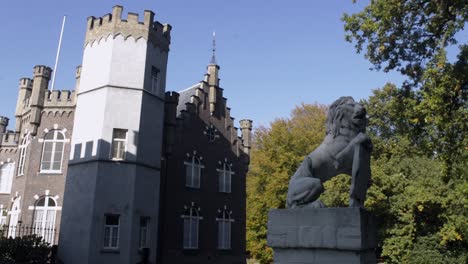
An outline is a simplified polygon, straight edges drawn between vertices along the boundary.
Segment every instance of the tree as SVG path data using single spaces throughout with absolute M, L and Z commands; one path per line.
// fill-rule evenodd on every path
M 275 208 L 284 208 L 289 179 L 305 156 L 318 146 L 322 141 L 325 135 L 326 107 L 318 104 L 312 105 L 303 104 L 293 109 L 290 119 L 277 119 L 271 123 L 271 128 L 261 127 L 256 130 L 254 136 L 254 143 L 251 155 L 251 163 L 247 181 L 247 247 L 252 256 L 263 263 L 272 263 L 272 250 L 266 246 L 267 222 L 267 215 L 269 210 Z
M 374 143 L 373 164 L 372 168 L 374 184 L 369 190 L 367 205 L 377 216 L 381 225 L 382 256 L 387 263 L 466 263 L 468 259 L 466 252 L 468 232 L 468 218 L 466 197 L 468 197 L 468 140 L 466 136 L 468 129 L 468 44 L 461 43 L 456 61 L 450 62 L 446 55 L 447 48 L 458 42 L 456 33 L 462 31 L 468 20 L 468 6 L 464 0 L 373 0 L 363 11 L 356 14 L 343 16 L 347 41 L 355 43 L 357 53 L 364 51 L 366 58 L 373 64 L 374 69 L 387 71 L 396 70 L 408 78 L 400 88 L 390 83 L 375 91 L 364 103 L 369 113 L 369 130 Z
M 468 46 L 464 42 L 459 48 L 458 60 L 452 64 L 446 57 L 446 48 L 458 42 L 456 33 L 462 31 L 468 20 L 468 6 L 464 0 L 374 0 L 361 12 L 352 15 L 344 14 L 346 40 L 355 43 L 356 51 L 359 53 L 365 50 L 365 57 L 373 64 L 375 69 L 381 69 L 385 71 L 396 70 L 408 78 L 401 87 L 391 90 L 384 88 L 382 94 L 389 103 L 387 109 L 402 114 L 385 127 L 380 125 L 381 136 L 390 136 L 384 132 L 393 131 L 400 135 L 405 134 L 412 143 L 429 157 L 438 155 L 443 161 L 444 173 L 447 181 L 461 172 L 453 170 L 453 165 L 463 160 L 466 156 L 466 137 L 468 113 Z
M 346 14 L 342 17 L 345 23 L 346 41 L 354 42 L 358 54 L 365 49 L 365 57 L 374 65 L 375 69 L 383 69 L 384 71 L 397 70 L 417 83 L 423 75 L 426 64 L 438 54 L 440 50 L 457 43 L 456 34 L 463 29 L 468 19 L 468 6 L 465 0 L 372 0 L 370 4 L 359 13 L 351 15 Z

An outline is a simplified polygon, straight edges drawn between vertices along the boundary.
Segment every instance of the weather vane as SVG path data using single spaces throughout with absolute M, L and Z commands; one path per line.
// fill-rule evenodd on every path
M 216 41 L 215 36 L 216 38 L 215 31 L 213 31 L 212 48 L 212 57 L 210 63 L 213 64 L 217 64 L 216 61 L 215 53 L 216 49 Z

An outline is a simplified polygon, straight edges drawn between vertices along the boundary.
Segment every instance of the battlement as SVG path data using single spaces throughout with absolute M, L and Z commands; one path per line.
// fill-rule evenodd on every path
M 107 14 L 102 17 L 96 17 L 92 16 L 87 19 L 87 29 L 85 41 L 85 45 L 98 41 L 102 38 L 107 38 L 110 34 L 114 37 L 120 34 L 126 39 L 131 36 L 135 39 L 143 38 L 164 50 L 168 52 L 170 41 L 170 32 L 172 28 L 169 24 L 162 25 L 162 24 L 154 20 L 154 12 L 146 10 L 144 12 L 144 17 L 142 22 L 139 21 L 139 14 L 129 12 L 126 19 L 122 19 L 122 15 L 123 7 L 118 5 L 113 7 L 112 14 Z
M 75 91 L 64 90 L 60 91 L 59 90 L 49 91 L 50 90 L 46 91 L 46 99 L 44 102 L 44 107 L 74 107 L 76 104 L 76 96 Z
M 33 83 L 32 79 L 28 78 L 21 78 L 19 81 L 19 88 L 22 89 L 32 89 L 32 85 Z
M 248 119 L 244 119 L 239 121 L 240 127 L 242 129 L 247 129 L 251 130 L 252 129 L 252 125 L 253 121 Z
M 9 118 L 2 116 L 0 116 L 0 127 L 5 127 L 5 128 L 7 127 L 9 122 Z M 0 133 L 2 132 L 1 130 Z
M 42 65 L 35 65 L 34 68 L 33 73 L 34 77 L 39 76 L 43 77 L 47 79 L 50 79 L 52 71 L 53 70 L 49 67 Z
M 19 138 L 20 138 L 20 134 L 12 131 L 8 131 L 8 132 L 2 135 L 0 142 L 0 146 L 5 147 L 14 147 L 18 146 Z
M 179 93 L 178 93 L 174 91 L 169 91 L 165 93 L 165 99 L 166 103 L 173 103 L 177 104 L 179 99 Z

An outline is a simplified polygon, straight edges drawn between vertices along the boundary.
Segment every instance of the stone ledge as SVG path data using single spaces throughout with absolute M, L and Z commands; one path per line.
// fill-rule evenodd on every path
M 277 264 L 376 264 L 375 252 L 369 250 L 365 251 L 345 251 L 325 249 L 276 249 L 274 253 L 274 263 Z
M 349 208 L 318 208 L 296 209 L 282 209 L 270 210 L 268 218 L 268 229 L 267 240 L 268 246 L 272 247 L 276 250 L 278 248 L 293 248 L 324 249 L 343 250 L 360 251 L 377 248 L 375 220 L 365 209 L 347 207 Z

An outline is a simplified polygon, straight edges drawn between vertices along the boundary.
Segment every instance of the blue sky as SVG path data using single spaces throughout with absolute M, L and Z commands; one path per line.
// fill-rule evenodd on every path
M 363 9 L 367 1 L 360 1 L 353 5 L 351 0 L 332 0 L 322 1 L 300 0 L 291 1 L 281 0 L 156 0 L 124 1 L 102 0 L 61 1 L 45 0 L 39 1 L 18 0 L 5 2 L 1 5 L 0 28 L 1 43 L 0 48 L 0 114 L 13 119 L 18 87 L 18 80 L 22 77 L 31 77 L 33 65 L 44 64 L 53 68 L 60 30 L 62 15 L 68 15 L 66 24 L 56 84 L 56 89 L 73 89 L 75 81 L 74 77 L 75 67 L 81 64 L 81 60 L 87 17 L 109 14 L 113 6 L 119 4 L 124 6 L 124 18 L 127 12 L 143 13 L 145 9 L 155 11 L 157 21 L 173 25 L 166 89 L 178 91 L 188 87 L 202 79 L 211 56 L 211 34 L 216 30 L 217 42 L 217 61 L 221 68 L 220 77 L 225 96 L 236 120 L 247 118 L 254 119 L 254 126 L 267 125 L 277 117 L 286 117 L 295 106 L 303 102 L 329 104 L 340 96 L 349 95 L 358 100 L 370 96 L 371 90 L 382 86 L 387 82 L 401 83 L 401 77 L 395 73 L 388 74 L 368 70 L 371 66 L 361 54 L 356 54 L 353 45 L 344 41 L 343 23 L 340 19 L 344 12 L 353 13 Z

